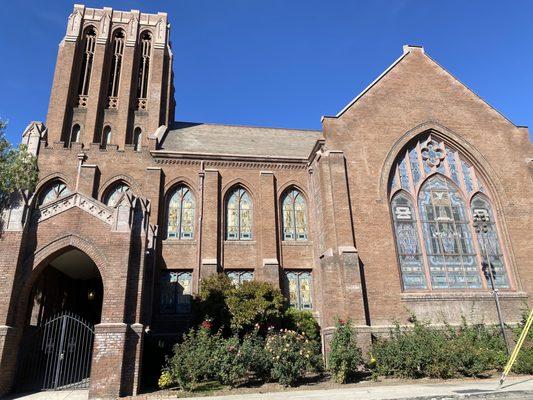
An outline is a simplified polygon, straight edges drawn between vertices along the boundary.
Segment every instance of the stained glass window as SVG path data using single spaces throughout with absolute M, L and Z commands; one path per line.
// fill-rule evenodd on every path
M 41 195 L 39 205 L 45 205 L 67 195 L 71 193 L 68 187 L 63 182 L 59 181 L 55 181 L 49 185 Z
M 167 236 L 170 238 L 175 238 L 185 240 L 194 238 L 194 226 L 195 204 L 194 198 L 189 188 L 183 186 L 179 186 L 172 195 L 169 200 L 168 211 L 168 215 Z
M 305 199 L 299 191 L 293 189 L 285 194 L 282 205 L 283 221 L 283 240 L 307 240 L 307 212 Z
M 394 224 L 399 260 L 402 274 L 403 284 L 405 289 L 423 289 L 427 288 L 427 284 L 423 264 L 423 259 L 416 222 L 416 214 L 413 210 L 412 203 L 409 197 L 405 193 L 401 192 L 395 196 L 392 202 L 392 207 Z
M 476 260 L 476 256 L 470 231 L 466 207 L 455 185 L 442 176 L 436 176 L 429 179 L 422 187 L 419 193 L 419 208 L 429 267 L 429 272 L 433 288 L 481 288 L 481 281 Z
M 252 203 L 249 194 L 243 188 L 239 187 L 232 191 L 227 201 L 226 218 L 226 240 L 252 240 Z
M 228 270 L 230 271 L 226 271 L 226 275 L 230 278 L 231 282 L 235 285 L 239 285 L 247 281 L 252 281 L 253 279 L 253 271 L 245 270 Z
M 163 314 L 178 314 L 187 313 L 191 311 L 192 288 L 192 272 L 188 271 L 162 271 L 160 279 L 160 312 Z
M 289 299 L 290 306 L 302 310 L 308 310 L 312 309 L 312 287 L 311 272 L 307 271 L 287 271 L 285 274 L 285 289 Z
M 487 282 L 490 288 L 490 272 L 489 268 L 491 268 L 496 288 L 509 288 L 509 283 L 506 270 L 504 263 L 504 259 L 498 236 L 498 233 L 495 224 L 491 205 L 483 195 L 477 194 L 472 201 L 472 215 L 484 216 L 487 226 L 487 232 L 480 232 L 476 234 L 481 252 L 482 263 Z
M 391 194 L 391 207 L 400 267 L 404 289 L 464 289 L 485 287 L 482 270 L 486 272 L 489 261 L 495 276 L 497 286 L 503 288 L 511 287 L 504 262 L 503 251 L 498 235 L 490 203 L 485 195 L 486 185 L 479 173 L 469 160 L 459 151 L 431 134 L 424 134 L 411 142 L 400 152 L 390 175 L 389 189 Z M 476 209 L 490 217 L 489 230 L 483 238 L 476 235 L 469 222 Z M 481 192 L 474 197 L 470 211 L 465 200 L 476 191 Z M 483 241 L 485 239 L 487 252 L 482 255 L 477 252 L 484 252 Z M 479 245 L 474 246 L 476 239 Z
M 115 207 L 118 203 L 122 197 L 123 193 L 127 192 L 130 190 L 129 186 L 125 183 L 121 182 L 112 187 L 105 196 L 104 199 L 104 204 L 109 205 L 107 206 Z

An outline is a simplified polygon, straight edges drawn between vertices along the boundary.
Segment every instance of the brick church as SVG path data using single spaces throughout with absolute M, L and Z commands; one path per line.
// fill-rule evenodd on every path
M 206 276 L 224 272 L 237 284 L 246 280 L 268 281 L 282 289 L 292 307 L 311 311 L 320 323 L 326 343 L 337 317 L 352 319 L 364 341 L 388 330 L 395 321 L 406 323 L 411 312 L 434 323 L 459 323 L 463 315 L 472 321 L 498 322 L 491 284 L 497 288 L 505 322 L 517 322 L 524 307 L 533 305 L 533 238 L 532 234 L 533 150 L 526 127 L 517 126 L 465 86 L 417 46 L 406 46 L 394 63 L 337 114 L 323 117 L 321 131 L 175 122 L 172 58 L 167 15 L 74 6 L 59 48 L 46 123 L 30 122 L 21 139 L 38 158 L 39 182 L 34 194 L 23 196 L 3 211 L 0 245 L 0 392 L 87 387 L 93 399 L 137 394 L 150 369 L 145 356 L 160 344 L 172 342 L 187 327 L 192 299 Z

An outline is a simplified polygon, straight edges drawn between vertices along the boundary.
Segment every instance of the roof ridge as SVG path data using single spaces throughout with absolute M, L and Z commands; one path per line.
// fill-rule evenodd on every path
M 254 125 L 231 124 L 215 123 L 203 122 L 181 121 L 174 121 L 171 127 L 171 131 L 175 124 L 189 124 L 193 126 L 196 125 L 220 126 L 233 127 L 245 128 L 260 129 L 268 129 L 279 130 L 291 131 L 314 132 L 323 132 L 319 129 L 293 128 L 277 127 L 260 126 Z

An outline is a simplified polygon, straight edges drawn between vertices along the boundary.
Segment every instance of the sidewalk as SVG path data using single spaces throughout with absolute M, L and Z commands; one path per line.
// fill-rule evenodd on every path
M 354 386 L 347 388 L 323 390 L 306 390 L 286 391 L 271 393 L 261 393 L 234 395 L 184 398 L 184 400 L 297 400 L 350 400 L 359 399 L 364 400 L 423 399 L 494 399 L 533 400 L 533 376 L 522 376 L 508 379 L 500 391 L 496 390 L 498 386 L 498 379 L 477 380 L 470 382 L 438 383 L 426 383 L 392 385 Z
M 495 379 L 464 381 L 399 384 L 375 383 L 365 383 L 350 385 L 345 388 L 321 390 L 289 390 L 267 393 L 250 393 L 234 395 L 214 396 L 179 397 L 183 400 L 318 400 L 390 400 L 400 399 L 421 400 L 484 399 L 533 400 L 533 375 L 508 378 L 501 390 L 497 390 L 499 380 Z M 28 395 L 16 395 L 8 397 L 8 399 L 41 400 L 86 400 L 88 396 L 88 390 L 76 390 L 74 391 L 49 391 L 36 393 Z M 176 398 L 176 394 L 172 394 L 168 392 L 157 392 L 152 394 L 138 396 L 134 399 L 144 399 L 151 400 Z

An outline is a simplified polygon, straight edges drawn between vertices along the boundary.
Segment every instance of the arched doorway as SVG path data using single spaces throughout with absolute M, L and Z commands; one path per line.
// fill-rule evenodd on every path
M 94 325 L 100 323 L 103 297 L 103 284 L 97 266 L 89 256 L 77 248 L 72 247 L 66 249 L 46 265 L 34 280 L 30 296 L 18 367 L 17 386 L 19 390 L 34 390 L 88 388 L 94 337 Z

